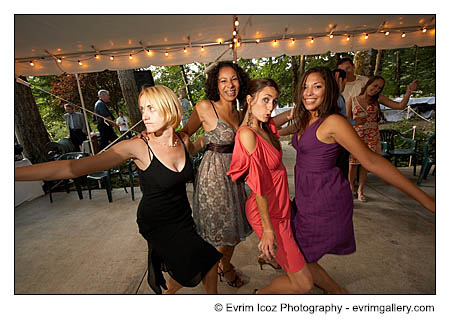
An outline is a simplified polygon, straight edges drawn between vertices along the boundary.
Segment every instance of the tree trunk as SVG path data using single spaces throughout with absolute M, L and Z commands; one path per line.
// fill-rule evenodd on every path
M 374 75 L 378 75 L 381 70 L 381 67 L 383 55 L 383 50 L 378 50 L 378 52 L 376 58 L 376 64 L 375 66 Z
M 306 59 L 305 55 L 301 55 L 300 58 L 300 65 L 298 73 L 299 77 L 301 77 L 305 71 L 305 67 Z
M 396 85 L 395 95 L 398 97 L 400 96 L 400 71 L 401 61 L 400 54 L 400 50 L 397 50 L 397 59 L 395 83 Z
M 191 93 L 189 88 L 188 83 L 187 77 L 185 72 L 184 67 L 183 65 L 180 65 L 181 70 L 182 74 L 183 80 L 185 87 L 187 93 L 186 94 L 190 103 L 192 107 L 195 106 L 194 102 L 193 102 Z
M 45 150 L 45 145 L 50 141 L 49 136 L 42 120 L 32 92 L 30 88 L 24 85 L 14 82 L 14 121 L 16 134 L 19 142 L 23 147 L 25 156 L 34 164 L 48 161 L 48 157 Z M 26 80 L 24 76 L 22 80 Z
M 130 69 L 131 70 L 118 70 L 117 73 L 123 96 L 126 104 L 128 115 L 130 119 L 132 125 L 134 125 L 142 120 L 142 116 L 139 108 L 138 97 L 138 91 L 134 77 L 134 70 Z M 145 129 L 144 125 L 141 123 L 132 130 L 139 132 L 143 131 Z
M 355 74 L 358 75 L 370 76 L 374 74 L 376 62 L 376 56 L 378 51 L 374 49 L 370 49 L 366 51 L 357 51 L 354 56 Z
M 299 79 L 299 67 L 298 56 L 291 56 L 292 71 L 293 75 L 292 90 L 292 99 L 293 97 L 294 99 L 297 86 Z

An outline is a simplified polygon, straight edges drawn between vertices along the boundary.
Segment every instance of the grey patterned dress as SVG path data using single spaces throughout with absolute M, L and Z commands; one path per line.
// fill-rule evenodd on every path
M 197 231 L 204 240 L 217 247 L 225 245 L 233 246 L 242 241 L 253 232 L 245 216 L 245 204 L 247 199 L 247 195 L 245 191 L 245 184 L 243 181 L 233 182 L 226 173 L 229 169 L 232 157 L 232 153 L 223 153 L 207 150 L 204 155 L 198 171 L 194 193 L 193 206 L 193 217 L 197 227 Z M 205 132 L 206 143 L 212 143 L 220 145 L 233 144 L 234 142 L 235 132 L 233 128 L 219 118 L 215 129 L 209 132 Z

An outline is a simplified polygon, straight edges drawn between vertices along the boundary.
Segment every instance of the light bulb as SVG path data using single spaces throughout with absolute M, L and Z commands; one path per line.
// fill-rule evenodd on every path
M 276 46 L 277 44 L 277 40 L 273 40 L 273 45 Z
M 185 46 L 183 50 L 185 54 L 186 52 L 187 54 L 187 50 Z
M 167 56 L 168 58 L 168 54 L 169 55 L 167 51 L 165 53 L 166 58 Z
M 241 43 L 238 41 L 236 44 L 237 47 L 240 47 Z
M 312 37 L 310 41 L 310 43 L 314 43 L 314 38 Z
M 234 24 L 237 28 L 239 26 L 239 22 L 237 18 L 236 17 Z
M 295 44 L 295 39 L 293 37 L 291 40 L 291 44 Z
M 202 45 L 201 47 L 201 51 L 203 52 L 204 51 L 204 47 Z
M 387 31 L 385 32 L 385 36 L 387 36 L 391 33 L 388 31 Z
M 260 39 L 256 39 L 256 43 L 259 44 L 260 43 Z
M 30 66 L 34 67 L 35 66 L 34 62 L 31 61 L 29 62 Z
M 232 35 L 235 36 L 237 35 L 237 33 L 236 29 L 233 29 L 233 31 Z
M 219 38 L 218 40 L 217 38 L 217 42 L 220 44 L 221 44 L 223 43 L 223 39 Z
M 147 53 L 150 57 L 152 55 L 152 51 L 151 50 L 147 50 Z
M 62 62 L 61 58 L 57 58 L 57 62 L 60 63 Z
M 364 37 L 366 39 L 370 38 L 369 37 L 369 34 L 367 32 Z
M 110 56 L 110 60 L 113 61 L 114 60 L 114 56 Z
M 98 54 L 96 54 L 95 57 L 96 59 L 100 59 L 100 55 Z
M 78 59 L 78 64 L 81 66 L 84 64 L 79 60 Z
M 130 54 L 129 57 L 130 60 L 134 59 L 133 58 L 132 54 Z
M 329 37 L 331 39 L 335 36 L 332 34 L 330 34 Z
M 350 40 L 350 36 L 348 35 L 346 39 L 348 42 Z
M 422 30 L 423 33 L 427 32 L 427 28 L 425 26 Z
M 401 36 L 403 38 L 407 37 L 406 36 L 406 33 L 404 31 Z

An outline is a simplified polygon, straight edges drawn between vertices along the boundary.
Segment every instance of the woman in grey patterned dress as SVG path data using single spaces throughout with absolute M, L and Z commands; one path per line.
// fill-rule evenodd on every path
M 199 167 L 195 187 L 193 205 L 193 215 L 197 230 L 204 240 L 215 246 L 223 255 L 219 265 L 220 280 L 225 279 L 230 286 L 239 287 L 243 285 L 242 279 L 238 276 L 234 267 L 230 262 L 236 245 L 252 233 L 252 229 L 248 223 L 245 214 L 245 203 L 247 198 L 244 182 L 236 183 L 231 181 L 230 177 L 226 174 L 230 166 L 233 150 L 235 133 L 239 126 L 243 116 L 236 108 L 236 99 L 243 103 L 249 79 L 247 74 L 238 65 L 231 62 L 219 62 L 208 74 L 206 85 L 206 92 L 209 100 L 202 100 L 197 103 L 187 124 L 182 131 L 190 136 L 202 126 L 206 134 L 201 140 L 200 145 L 207 148 Z

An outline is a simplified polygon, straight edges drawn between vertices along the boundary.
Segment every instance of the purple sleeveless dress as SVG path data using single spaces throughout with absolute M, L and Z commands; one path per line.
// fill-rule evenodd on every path
M 341 171 L 336 165 L 336 160 L 339 150 L 339 144 L 327 144 L 319 141 L 316 136 L 316 131 L 324 119 L 319 119 L 308 127 L 298 141 L 297 132 L 292 138 L 292 143 L 297 152 L 295 170 L 295 202 L 292 208 L 292 217 L 291 224 L 295 238 L 308 263 L 315 263 L 325 254 L 336 254 L 340 255 L 353 253 L 356 249 L 352 219 L 353 213 L 353 199 L 348 180 L 344 178 Z

